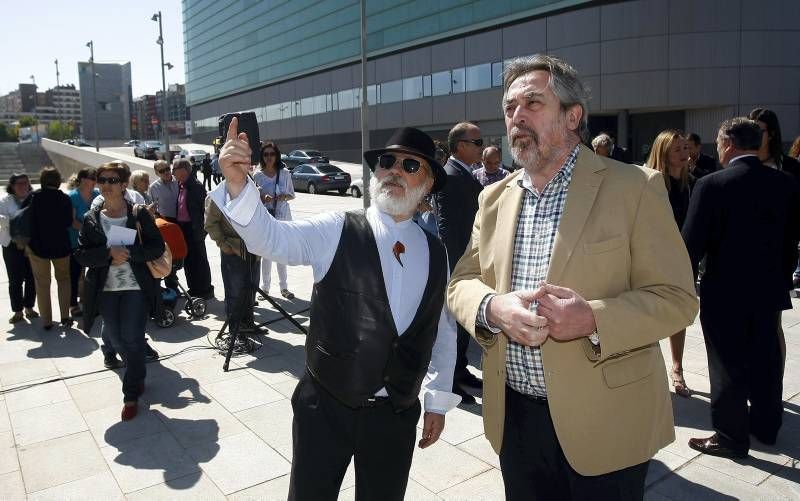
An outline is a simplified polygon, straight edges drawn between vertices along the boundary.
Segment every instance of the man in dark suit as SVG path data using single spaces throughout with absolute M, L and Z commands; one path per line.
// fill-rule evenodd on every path
M 211 275 L 206 251 L 204 221 L 206 191 L 201 183 L 192 174 L 192 164 L 186 159 L 180 159 L 173 165 L 173 174 L 179 186 L 177 201 L 176 219 L 184 235 L 188 250 L 184 263 L 184 272 L 187 280 L 189 296 L 207 298 L 214 297 L 214 289 L 211 283 Z
M 478 195 L 484 187 L 472 176 L 470 166 L 481 160 L 483 142 L 480 128 L 471 122 L 461 122 L 452 128 L 448 136 L 448 147 L 451 155 L 444 166 L 447 176 L 445 187 L 436 195 L 436 203 L 438 210 L 438 219 L 439 233 L 448 253 L 448 262 L 451 273 L 467 247 L 478 206 Z M 463 385 L 481 387 L 481 381 L 467 370 L 467 358 L 466 353 L 470 340 L 470 335 L 460 324 L 458 327 L 457 358 L 455 367 L 453 392 L 461 396 L 464 403 L 475 403 L 474 397 L 465 391 Z
M 706 155 L 701 152 L 702 141 L 699 135 L 695 133 L 690 133 L 686 138 L 689 144 L 690 172 L 695 179 L 699 179 L 709 174 L 717 171 L 721 168 L 711 156 Z
M 722 123 L 717 139 L 717 151 L 724 170 L 699 179 L 691 200 L 683 234 L 695 272 L 700 260 L 706 255 L 706 267 L 700 287 L 700 317 L 707 349 L 711 387 L 711 418 L 715 432 L 711 437 L 690 439 L 689 446 L 702 453 L 726 457 L 746 457 L 750 447 L 749 434 L 766 444 L 774 444 L 782 421 L 782 394 L 781 357 L 776 325 L 780 311 L 792 308 L 790 299 L 791 273 L 797 261 L 797 246 L 799 237 L 800 191 L 795 180 L 786 173 L 763 166 L 757 155 L 762 135 L 757 122 L 744 118 L 734 118 Z M 731 301 L 739 302 L 739 307 L 731 310 Z M 731 291 L 748 291 L 732 297 Z

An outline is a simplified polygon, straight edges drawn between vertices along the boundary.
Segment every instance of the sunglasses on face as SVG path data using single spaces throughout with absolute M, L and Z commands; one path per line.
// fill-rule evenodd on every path
M 467 142 L 472 144 L 478 147 L 482 147 L 483 145 L 483 141 L 482 137 L 477 139 L 460 139 L 457 141 L 462 142 Z
M 414 174 L 419 171 L 421 164 L 418 160 L 411 158 L 402 159 L 401 165 L 404 171 L 410 174 Z M 378 163 L 381 168 L 390 169 L 397 163 L 398 159 L 395 155 L 389 154 L 383 154 L 378 157 Z
M 266 158 L 269 157 L 275 157 L 276 155 L 276 153 L 274 152 L 264 152 L 262 156 Z
M 122 180 L 118 177 L 105 177 L 101 176 L 97 178 L 97 183 L 102 185 L 105 184 L 115 185 L 120 183 L 121 181 Z

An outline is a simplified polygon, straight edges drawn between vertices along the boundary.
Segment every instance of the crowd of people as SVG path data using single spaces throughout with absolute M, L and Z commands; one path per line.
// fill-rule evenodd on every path
M 26 175 L 14 175 L 0 204 L 1 240 L 8 275 L 14 323 L 39 316 L 33 308 L 36 290 L 44 329 L 54 326 L 49 298 L 51 262 L 55 271 L 62 325 L 82 314 L 87 333 L 99 314 L 107 367 L 118 367 L 117 352 L 124 360 L 122 420 L 133 419 L 143 390 L 149 349 L 145 341 L 146 321 L 158 307 L 159 280 L 149 268 L 166 250 L 159 220 L 179 228 L 187 247 L 184 270 L 191 296 L 214 297 L 205 245 L 206 232 L 220 249 L 226 315 L 240 332 L 255 332 L 252 310 L 258 283 L 268 292 L 275 262 L 281 295 L 291 300 L 286 266 L 310 265 L 314 279 L 305 368 L 293 396 L 293 455 L 289 499 L 335 499 L 350 460 L 355 460 L 357 498 L 403 499 L 422 413 L 421 449 L 436 443 L 445 426 L 445 414 L 461 403 L 475 403 L 472 388 L 481 388 L 485 435 L 499 457 L 507 499 L 560 498 L 641 499 L 651 457 L 675 438 L 667 374 L 677 396 L 693 395 L 682 369 L 685 337 L 699 310 L 709 362 L 713 435 L 688 441 L 700 453 L 733 458 L 747 456 L 751 438 L 774 445 L 781 425 L 785 349 L 780 312 L 791 308 L 790 289 L 799 282 L 800 198 L 800 138 L 785 156 L 778 117 L 768 108 L 724 121 L 715 139 L 719 163 L 701 152 L 701 137 L 670 128 L 655 136 L 645 166 L 636 166 L 608 132 L 589 139 L 586 87 L 569 63 L 540 54 L 508 61 L 505 67 L 502 105 L 513 166 L 505 168 L 499 147 L 485 144 L 478 124 L 456 123 L 442 144 L 416 128 L 400 127 L 383 148 L 366 151 L 373 206 L 365 210 L 324 213 L 306 220 L 292 221 L 294 190 L 275 142 L 260 143 L 260 164 L 252 167 L 249 141 L 233 119 L 215 163 L 224 179 L 212 191 L 210 175 L 201 183 L 188 159 L 155 162 L 156 181 L 118 161 L 78 172 L 68 195 L 61 192 L 59 171 L 46 167 L 34 193 Z M 8 236 L 8 220 L 29 205 L 36 224 L 23 251 Z M 482 380 L 468 369 L 467 350 L 476 341 L 482 352 Z M 730 309 L 729 291 L 742 289 L 742 275 L 751 291 L 746 307 Z M 658 341 L 669 338 L 672 370 L 666 372 Z

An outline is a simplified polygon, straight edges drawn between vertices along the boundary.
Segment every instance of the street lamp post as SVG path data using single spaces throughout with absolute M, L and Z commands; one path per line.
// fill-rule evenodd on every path
M 162 19 L 161 10 L 150 19 L 159 23 L 159 37 L 156 42 L 160 46 L 161 60 L 162 86 L 162 132 L 164 137 L 165 153 L 164 159 L 169 161 L 170 155 L 170 148 L 168 122 L 167 107 L 167 95 L 165 79 L 165 67 L 172 68 L 171 63 L 165 63 L 164 58 Z
M 369 190 L 370 170 L 363 155 L 364 151 L 369 150 L 369 130 L 368 126 L 369 106 L 367 92 L 367 49 L 366 0 L 360 0 L 360 18 L 361 28 L 360 32 L 361 54 L 361 105 L 360 109 L 361 113 L 361 127 L 362 159 L 363 205 L 366 210 L 370 205 L 370 194 Z
M 37 88 L 34 75 L 31 75 L 30 78 L 32 82 L 33 86 L 33 106 L 32 110 L 33 118 L 33 127 L 35 134 L 31 136 L 36 138 L 36 142 L 38 143 L 39 130 L 37 116 L 37 109 L 38 101 Z
M 90 61 L 92 77 L 92 93 L 93 115 L 95 138 L 96 151 L 99 152 L 99 135 L 97 115 L 96 85 L 96 75 L 94 63 L 93 48 L 93 41 L 90 41 L 85 45 L 90 48 Z

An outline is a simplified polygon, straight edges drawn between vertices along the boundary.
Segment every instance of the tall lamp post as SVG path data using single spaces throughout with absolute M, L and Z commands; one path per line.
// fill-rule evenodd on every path
M 369 130 L 368 126 L 369 106 L 367 92 L 367 49 L 366 0 L 360 0 L 360 26 L 361 62 L 361 104 L 360 108 L 361 124 L 362 160 L 363 204 L 365 209 L 370 206 L 371 196 L 369 192 L 370 169 L 363 155 L 364 151 L 369 150 Z
M 60 75 L 58 65 L 58 61 L 56 58 L 54 61 L 56 69 L 56 73 L 57 83 L 55 93 L 57 96 L 60 92 Z M 60 123 L 61 119 L 61 106 L 62 102 L 59 98 L 57 105 L 55 102 L 57 119 Z
M 96 151 L 99 152 L 99 133 L 97 115 L 96 85 L 96 75 L 94 63 L 93 50 L 93 41 L 90 41 L 85 45 L 90 48 L 90 61 L 92 77 L 92 93 L 93 115 Z
M 30 78 L 32 82 L 33 86 L 33 106 L 32 110 L 34 125 L 33 123 L 33 127 L 35 134 L 31 137 L 35 137 L 38 144 L 39 130 L 37 116 L 37 107 L 38 103 L 37 86 L 35 80 L 35 76 L 31 74 Z
M 170 148 L 168 122 L 167 107 L 167 95 L 165 79 L 165 66 L 170 70 L 173 66 L 169 63 L 165 63 L 164 58 L 162 19 L 161 11 L 159 11 L 151 17 L 151 21 L 157 21 L 159 26 L 159 37 L 156 42 L 160 46 L 161 60 L 162 86 L 162 132 L 164 136 L 165 154 L 165 160 L 169 161 L 170 155 Z

